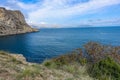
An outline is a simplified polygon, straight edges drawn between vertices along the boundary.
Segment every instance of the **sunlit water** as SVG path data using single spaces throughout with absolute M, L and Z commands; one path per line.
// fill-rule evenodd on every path
M 33 62 L 37 62 L 39 63 L 45 60 L 46 59 L 52 58 L 66 53 L 71 51 L 77 48 L 79 48 L 83 46 L 83 45 L 89 41 L 95 41 L 99 42 L 103 44 L 114 45 L 114 46 L 119 45 L 120 47 L 120 27 L 108 27 L 104 28 L 70 28 L 52 29 L 40 29 L 40 32 L 31 33 L 27 34 L 16 35 L 12 36 L 0 37 L 0 49 L 3 50 L 15 53 L 19 53 L 24 55 L 25 56 L 27 61 Z

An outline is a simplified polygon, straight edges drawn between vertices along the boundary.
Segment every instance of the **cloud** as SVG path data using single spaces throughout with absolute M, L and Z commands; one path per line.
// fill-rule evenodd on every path
M 120 25 L 120 18 L 113 18 L 109 19 L 100 19 L 92 20 L 84 21 L 80 24 L 85 23 L 83 24 L 88 24 L 94 26 L 110 26 L 108 25 L 116 26 Z
M 98 12 L 104 8 L 110 6 L 120 4 L 120 0 L 39 0 L 35 3 L 28 3 L 22 2 L 19 0 L 6 0 L 6 2 L 2 3 L 1 4 L 2 0 L 0 3 L 0 5 L 6 7 L 10 9 L 21 9 L 19 10 L 23 11 L 27 18 L 27 22 L 29 23 L 33 22 L 31 23 L 38 23 L 45 22 L 53 24 L 57 24 L 58 23 L 59 25 L 59 22 L 64 22 L 64 20 L 68 21 L 70 17 L 71 18 L 72 18 L 77 15 L 80 16 Z
M 55 18 L 56 19 L 60 19 L 58 18 L 62 19 L 74 16 L 75 15 L 80 15 L 87 14 L 92 12 L 97 11 L 97 10 L 107 6 L 118 4 L 120 4 L 120 0 L 89 0 L 88 2 L 76 4 L 74 5 L 68 4 L 70 0 L 58 0 L 60 1 L 56 0 L 45 0 L 45 2 L 43 2 L 43 8 L 38 8 L 37 10 L 33 11 L 28 14 L 30 18 L 30 20 L 33 20 L 39 22 L 39 20 L 46 19 L 51 18 L 51 19 Z
M 54 24 L 56 23 L 49 24 L 45 22 L 35 23 L 37 24 L 31 23 L 30 24 L 30 25 L 35 27 L 38 28 L 59 28 L 63 27 L 61 28 L 65 27 L 63 28 L 72 27 L 94 27 L 107 26 L 111 26 L 109 25 L 114 26 L 119 26 L 120 24 L 120 18 L 112 18 L 110 19 L 99 19 L 89 20 L 85 21 L 87 20 L 80 21 L 77 23 L 61 24 Z

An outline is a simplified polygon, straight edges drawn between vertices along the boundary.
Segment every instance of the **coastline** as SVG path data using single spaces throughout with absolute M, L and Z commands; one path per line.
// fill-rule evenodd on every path
M 18 54 L 12 54 L 8 52 L 2 51 L 0 51 L 0 79 L 7 80 L 105 80 L 111 80 L 120 79 L 120 75 L 119 70 L 120 72 L 120 62 L 119 64 L 120 59 L 120 55 L 118 54 L 120 49 L 119 45 L 115 47 L 111 46 L 103 45 L 99 43 L 93 42 L 88 42 L 88 43 L 84 45 L 84 47 L 86 51 L 89 56 L 87 57 L 83 55 L 84 53 L 81 48 L 77 49 L 69 54 L 62 55 L 55 58 L 53 58 L 49 60 L 47 60 L 40 64 L 36 63 L 31 63 L 26 61 L 25 57 L 22 56 L 24 55 Z M 106 70 L 106 72 L 103 71 Z M 105 75 L 106 74 L 108 75 Z
M 32 31 L 30 31 L 24 32 L 26 31 L 14 33 L 8 34 L 0 34 L 0 37 L 10 36 L 14 35 L 25 34 L 29 33 L 38 32 L 41 30 L 37 29 L 34 28 Z

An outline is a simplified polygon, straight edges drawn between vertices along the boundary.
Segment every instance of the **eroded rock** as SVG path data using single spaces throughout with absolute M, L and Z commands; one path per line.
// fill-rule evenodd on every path
M 2 7 L 0 7 L 0 36 L 8 35 L 17 34 L 31 32 L 37 31 L 37 29 L 35 29 L 29 26 L 26 22 L 23 14 L 18 10 L 12 11 L 14 10 L 8 10 Z

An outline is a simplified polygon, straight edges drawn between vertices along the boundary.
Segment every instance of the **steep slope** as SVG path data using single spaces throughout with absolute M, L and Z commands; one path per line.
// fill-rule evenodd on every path
M 0 7 L 0 36 L 6 35 L 17 34 L 30 32 L 37 31 L 36 29 L 32 28 L 27 24 L 23 15 L 20 11 L 16 10 L 15 11 L 9 10 L 4 9 L 6 8 Z

